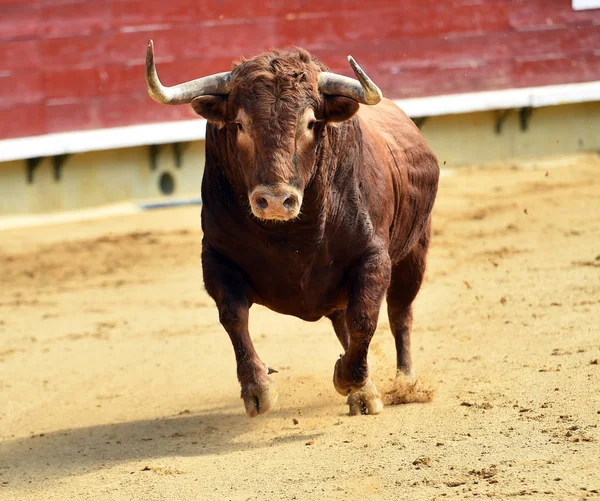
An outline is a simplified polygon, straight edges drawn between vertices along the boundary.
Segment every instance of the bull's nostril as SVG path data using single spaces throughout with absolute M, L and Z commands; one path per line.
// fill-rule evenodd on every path
M 296 197 L 292 195 L 288 197 L 284 200 L 283 205 L 287 210 L 291 210 L 295 208 L 297 201 Z
M 268 202 L 266 198 L 261 196 L 255 199 L 255 202 L 257 207 L 262 210 L 266 209 L 268 206 Z

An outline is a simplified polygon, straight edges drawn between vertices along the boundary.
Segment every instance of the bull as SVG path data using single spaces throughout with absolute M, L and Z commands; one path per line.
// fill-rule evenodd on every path
M 327 316 L 345 352 L 334 365 L 333 384 L 338 393 L 347 396 L 350 414 L 378 414 L 383 408 L 382 399 L 370 376 L 367 355 L 384 297 L 395 342 L 398 375 L 413 375 L 410 341 L 413 317 L 412 304 L 422 284 L 431 232 L 431 213 L 437 191 L 439 172 L 437 159 L 412 121 L 391 101 L 382 97 L 381 91 L 349 55 L 349 62 L 357 79 L 335 74 L 305 50 L 273 51 L 234 63 L 232 70 L 168 87 L 161 84 L 155 67 L 153 41 L 147 47 L 146 86 L 153 100 L 169 105 L 190 104 L 195 112 L 207 119 L 205 168 L 202 183 L 202 266 L 205 288 L 218 307 L 220 322 L 231 339 L 237 363 L 237 375 L 246 412 L 251 417 L 265 413 L 275 405 L 277 394 L 267 366 L 262 362 L 253 345 L 248 329 L 249 309 L 257 303 L 277 312 L 312 322 Z

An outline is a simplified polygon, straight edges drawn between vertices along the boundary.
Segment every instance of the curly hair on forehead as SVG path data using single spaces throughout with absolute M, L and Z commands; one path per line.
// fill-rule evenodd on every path
M 281 51 L 277 50 L 264 53 L 249 59 L 242 59 L 233 64 L 232 75 L 233 94 L 237 94 L 245 97 L 252 96 L 252 100 L 245 101 L 245 107 L 258 114 L 257 118 L 266 118 L 270 115 L 286 109 L 291 110 L 299 104 L 307 104 L 311 101 L 318 102 L 319 97 L 317 87 L 319 72 L 328 71 L 327 67 L 303 49 L 296 49 Z

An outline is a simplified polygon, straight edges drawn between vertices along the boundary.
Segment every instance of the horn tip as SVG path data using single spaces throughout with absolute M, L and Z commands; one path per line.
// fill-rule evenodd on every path
M 150 39 L 147 46 L 146 56 L 146 60 L 147 64 L 151 63 L 154 59 L 154 46 L 153 41 L 154 40 Z
M 355 73 L 356 73 L 357 69 L 358 71 L 362 71 L 361 67 L 351 55 L 348 56 L 348 61 L 351 67 L 354 69 Z

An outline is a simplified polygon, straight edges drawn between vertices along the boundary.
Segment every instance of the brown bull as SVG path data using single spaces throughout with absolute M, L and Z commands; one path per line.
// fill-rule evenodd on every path
M 247 414 L 252 417 L 270 410 L 277 397 L 267 368 L 254 349 L 248 329 L 249 308 L 256 302 L 276 311 L 313 322 L 327 315 L 345 351 L 334 367 L 335 390 L 347 397 L 351 413 L 379 413 L 384 404 L 369 375 L 367 352 L 377 324 L 381 304 L 386 293 L 390 325 L 396 342 L 398 374 L 413 375 L 410 348 L 412 304 L 422 284 L 431 228 L 431 212 L 437 190 L 439 171 L 437 160 L 412 121 L 380 92 L 352 58 L 348 58 L 358 80 L 330 73 L 325 66 L 303 50 L 266 53 L 235 64 L 231 71 L 164 88 L 156 74 L 151 41 L 147 53 L 147 88 L 157 102 L 168 104 L 190 103 L 195 111 L 207 119 L 206 162 L 202 185 L 203 271 L 206 289 L 216 302 L 221 323 L 230 337 L 235 352 L 238 377 Z

